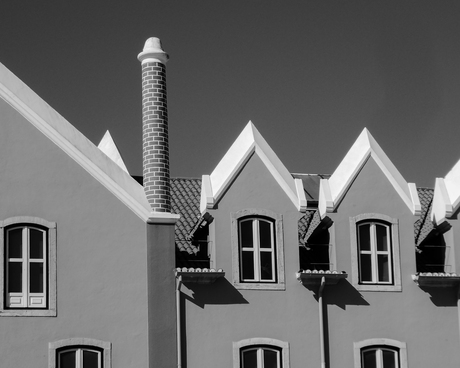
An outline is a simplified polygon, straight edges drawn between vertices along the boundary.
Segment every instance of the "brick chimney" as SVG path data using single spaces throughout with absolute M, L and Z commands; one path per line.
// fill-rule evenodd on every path
M 143 172 L 144 190 L 153 212 L 160 213 L 171 213 L 170 183 L 169 160 L 168 127 L 167 98 L 166 89 L 166 76 L 165 65 L 169 57 L 163 50 L 159 38 L 151 37 L 145 43 L 143 50 L 138 56 L 142 66 L 142 94 L 143 116 Z

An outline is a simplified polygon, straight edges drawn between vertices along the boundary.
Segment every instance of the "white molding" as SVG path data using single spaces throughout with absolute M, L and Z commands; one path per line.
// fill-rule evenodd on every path
M 257 130 L 253 123 L 250 120 L 243 130 L 208 178 L 203 175 L 203 182 L 201 196 L 200 208 L 202 212 L 206 209 L 212 209 L 216 205 L 243 167 L 254 153 L 258 156 L 297 209 L 302 212 L 306 210 L 306 202 L 302 180 L 296 181 L 289 172 L 281 161 L 262 136 Z
M 421 207 L 416 190 L 415 184 L 407 183 L 399 172 L 366 128 L 362 132 L 332 175 L 329 179 L 323 179 L 328 181 L 329 187 L 329 191 L 324 182 L 320 185 L 320 201 L 319 206 L 321 217 L 324 217 L 327 212 L 333 212 L 338 205 L 368 159 L 372 157 L 397 192 L 413 214 L 419 215 L 421 211 Z
M 0 97 L 47 137 L 112 193 L 140 218 L 145 221 L 149 218 L 150 206 L 147 201 L 142 187 L 116 164 L 104 154 L 91 142 L 36 94 L 18 78 L 0 63 Z
M 357 342 L 353 342 L 354 354 L 354 368 L 362 368 L 361 355 L 361 349 L 366 347 L 379 346 L 384 346 L 399 349 L 399 356 L 400 364 L 398 368 L 408 368 L 407 350 L 407 346 L 405 342 L 401 342 L 397 340 L 385 338 L 372 338 Z

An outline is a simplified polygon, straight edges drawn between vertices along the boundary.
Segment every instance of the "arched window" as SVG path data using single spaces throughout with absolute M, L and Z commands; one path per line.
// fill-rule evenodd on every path
M 252 338 L 239 341 L 233 343 L 233 355 L 234 359 L 233 364 L 233 368 L 289 368 L 289 344 L 280 340 L 268 338 Z
M 111 368 L 111 343 L 89 338 L 71 338 L 49 343 L 49 368 Z
M 0 265 L 0 274 L 3 279 L 1 283 L 1 316 L 56 316 L 56 224 L 37 217 L 21 216 L 10 218 L 0 222 L 0 257 L 2 261 Z
M 405 343 L 390 339 L 382 338 L 377 338 L 373 339 L 370 339 L 355 343 L 354 344 L 355 368 L 407 368 L 407 349 Z
M 233 283 L 239 289 L 262 289 L 266 290 L 277 289 L 284 290 L 285 286 L 284 275 L 284 256 L 283 233 L 283 224 L 282 215 L 263 209 L 246 209 L 231 213 L 231 231 Z

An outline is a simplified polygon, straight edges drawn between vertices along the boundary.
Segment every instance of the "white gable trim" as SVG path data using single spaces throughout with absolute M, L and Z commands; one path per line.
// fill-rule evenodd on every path
M 328 212 L 333 212 L 369 158 L 372 157 L 405 203 L 413 214 L 419 215 L 421 211 L 421 207 L 416 189 L 415 184 L 406 182 L 402 176 L 369 132 L 366 128 L 365 128 L 346 155 L 331 177 L 328 179 L 321 180 L 320 187 L 319 209 L 322 217 Z
M 42 133 L 66 153 L 83 168 L 110 191 L 139 217 L 146 222 L 150 216 L 150 207 L 145 197 L 143 188 L 117 165 L 101 152 L 85 137 L 4 66 L 0 62 L 0 97 L 11 106 Z
M 303 184 L 301 180 L 296 181 L 288 171 L 268 144 L 255 127 L 252 122 L 249 122 L 227 152 L 209 177 L 203 177 L 202 191 L 200 208 L 202 213 L 209 209 L 214 207 L 231 184 L 244 165 L 254 153 L 258 156 L 290 199 L 298 210 L 302 212 L 306 210 L 306 200 L 303 187 Z
M 99 144 L 98 148 L 104 153 L 122 169 L 129 174 L 129 173 L 120 153 L 109 131 L 107 130 Z

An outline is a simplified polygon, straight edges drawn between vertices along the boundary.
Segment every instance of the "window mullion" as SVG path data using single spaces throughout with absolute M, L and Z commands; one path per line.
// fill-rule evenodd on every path
M 259 348 L 257 351 L 257 362 L 258 368 L 264 368 L 263 355 L 263 349 Z
M 377 361 L 376 368 L 383 368 L 383 358 L 382 349 L 377 349 L 376 352 L 376 359 Z
M 377 255 L 376 238 L 376 234 L 375 225 L 376 224 L 372 223 L 369 228 L 370 232 L 370 238 L 371 258 L 371 262 L 372 282 L 374 283 L 378 282 L 377 265 Z
M 23 292 L 23 305 L 28 308 L 29 304 L 29 244 L 30 236 L 28 227 L 23 227 L 23 242 L 22 246 L 23 256 L 23 266 L 22 264 L 23 274 L 22 286 Z
M 260 263 L 260 246 L 259 225 L 259 220 L 253 220 L 253 235 L 254 257 L 254 276 L 256 281 L 260 281 L 261 280 Z

